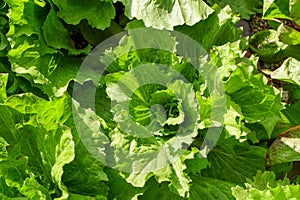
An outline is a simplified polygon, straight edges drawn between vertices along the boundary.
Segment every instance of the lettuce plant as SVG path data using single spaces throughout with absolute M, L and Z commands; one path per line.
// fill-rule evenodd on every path
M 119 0 L 5 0 L 0 2 L 0 199 L 75 199 L 192 199 L 299 199 L 300 123 L 300 81 L 299 77 L 300 65 L 300 1 L 294 0 L 257 0 L 253 1 L 181 0 Z M 249 24 L 255 14 L 270 24 L 267 29 L 245 37 L 238 23 L 242 20 Z

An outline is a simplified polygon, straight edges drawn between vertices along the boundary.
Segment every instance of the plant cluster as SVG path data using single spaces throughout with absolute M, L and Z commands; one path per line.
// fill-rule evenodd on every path
M 206 0 L 5 0 L 0 2 L 0 199 L 6 200 L 37 199 L 68 199 L 72 200 L 103 199 L 189 199 L 193 200 L 222 199 L 300 199 L 300 80 L 300 0 Z M 128 31 L 115 46 L 107 47 L 96 63 L 108 66 L 89 73 L 90 77 L 78 77 L 78 71 L 97 45 L 123 31 Z M 185 35 L 201 46 L 201 51 L 194 54 L 205 62 L 200 71 L 190 59 L 178 53 L 180 48 L 171 30 Z M 211 74 L 220 79 L 224 94 L 215 95 L 206 78 Z M 134 33 L 148 27 L 150 41 L 138 41 Z M 147 44 L 160 48 L 134 48 L 140 44 Z M 99 80 L 92 75 L 100 70 L 102 75 Z M 212 134 L 221 132 L 216 142 Z M 85 139 L 86 134 L 93 140 Z M 162 147 L 169 147 L 162 152 Z

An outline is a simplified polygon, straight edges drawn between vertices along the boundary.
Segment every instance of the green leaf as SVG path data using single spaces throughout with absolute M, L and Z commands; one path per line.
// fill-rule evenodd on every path
M 4 49 L 5 51 L 8 45 L 8 42 L 5 36 L 0 32 L 0 50 L 1 54 L 0 55 L 2 55 L 2 51 L 3 53 Z
M 123 0 L 119 0 L 125 5 L 125 15 L 131 19 L 135 18 L 143 21 L 146 27 L 153 27 L 159 29 L 165 28 L 171 30 L 176 26 L 185 24 L 191 26 L 200 21 L 206 19 L 209 15 L 213 13 L 213 10 L 202 0 L 189 1 L 185 0 L 172 0 L 164 1 L 160 0 L 156 1 L 152 0 L 141 0 L 143 1 L 135 0 L 131 0 L 127 1 Z
M 299 192 L 300 190 L 300 186 L 298 185 L 289 185 L 289 181 L 285 179 L 282 182 L 281 180 L 277 181 L 275 179 L 275 174 L 272 172 L 265 171 L 263 174 L 260 170 L 254 178 L 254 181 L 248 180 L 245 184 L 246 188 L 240 187 L 242 186 L 237 186 L 232 188 L 232 193 L 237 200 L 256 199 L 280 199 L 285 200 L 292 199 L 296 199 L 300 198 Z
M 259 56 L 261 60 L 267 63 L 272 63 L 280 61 L 287 57 L 293 57 L 299 60 L 300 58 L 299 54 L 295 53 L 300 50 L 300 36 L 299 32 L 292 28 L 286 26 L 282 24 L 279 26 L 277 31 L 273 30 L 267 30 L 261 31 L 251 36 L 249 42 L 251 50 Z
M 258 170 L 265 170 L 265 163 L 266 149 L 256 146 L 247 144 L 247 142 L 241 143 L 232 138 L 219 140 L 219 144 L 209 153 L 207 158 L 210 163 L 209 167 L 200 172 L 205 176 L 237 184 L 241 184 L 245 182 L 247 178 L 254 176 Z
M 286 44 L 291 46 L 292 45 L 300 45 L 300 32 L 295 30 L 295 29 L 289 27 L 282 24 L 278 27 L 279 37 L 280 41 Z
M 190 192 L 190 196 L 188 199 L 198 199 L 202 200 L 211 199 L 219 199 L 230 200 L 234 199 L 231 193 L 231 187 L 235 186 L 235 184 L 216 179 L 212 178 L 196 175 L 192 177 L 192 182 Z M 159 184 L 151 180 L 146 187 L 148 189 L 141 195 L 139 199 L 143 200 L 152 199 L 161 199 L 166 200 L 170 199 L 175 200 L 186 199 L 178 196 L 171 192 L 167 186 L 165 182 Z
M 138 70 L 123 75 L 121 80 L 116 84 L 108 84 L 107 91 L 108 95 L 113 101 L 117 101 L 116 105 L 112 107 L 114 118 L 121 128 L 128 133 L 135 134 L 142 134 L 141 137 L 146 137 L 152 135 L 152 133 L 159 136 L 159 133 L 155 133 L 160 129 L 164 130 L 164 127 L 156 127 L 159 126 L 163 126 L 166 124 L 172 125 L 177 124 L 182 124 L 184 116 L 189 116 L 189 123 L 187 120 L 185 127 L 191 130 L 194 125 L 188 124 L 196 118 L 195 114 L 191 114 L 198 108 L 191 104 L 184 98 L 195 93 L 186 83 L 179 81 L 174 83 L 170 82 L 174 79 L 174 74 L 173 70 L 163 67 L 162 69 L 153 65 L 149 65 L 144 71 Z M 167 109 L 168 115 L 168 119 L 157 119 L 157 125 L 155 122 L 156 120 L 151 119 L 153 123 L 149 124 L 146 128 L 138 124 L 130 119 L 130 110 L 142 110 L 141 105 L 144 105 L 144 109 L 141 113 L 145 113 L 147 118 L 149 118 L 149 108 L 157 103 L 159 103 Z M 155 86 L 151 85 L 137 91 L 139 85 L 143 85 L 153 82 L 161 85 L 165 85 L 170 90 L 167 92 L 172 92 L 177 97 L 178 103 L 177 107 L 179 115 L 174 118 L 170 116 L 170 112 L 172 112 L 171 107 L 166 106 L 166 103 L 172 104 L 172 102 L 162 102 L 164 101 L 156 102 L 158 99 L 153 90 Z M 157 111 L 162 114 L 152 113 L 153 117 L 163 116 L 163 110 L 160 110 L 157 106 Z M 130 109 L 126 111 L 128 105 Z M 129 119 L 125 121 L 122 119 Z M 164 74 L 161 73 L 165 70 Z M 148 100 L 152 97 L 151 101 Z M 170 97 L 169 100 L 173 100 Z
M 176 27 L 175 30 L 180 32 L 190 37 L 200 43 L 204 49 L 208 51 L 213 45 L 218 45 L 216 46 L 222 45 L 228 42 L 232 42 L 238 40 L 241 36 L 242 30 L 235 27 L 239 20 L 239 17 L 232 13 L 232 11 L 229 6 L 222 9 L 217 6 L 212 7 L 216 11 L 206 19 L 199 22 L 193 26 L 187 26 L 187 25 Z M 207 27 L 211 27 L 208 30 Z
M 293 28 L 291 28 L 282 24 L 282 25 L 279 26 L 277 32 L 278 30 L 279 37 L 278 35 L 280 42 L 281 42 L 289 46 L 283 49 L 283 52 L 286 57 L 292 57 L 298 60 L 300 60 L 300 57 L 298 53 L 297 52 L 299 51 L 300 47 L 300 33 L 296 30 Z
M 169 187 L 168 189 L 168 185 L 166 182 L 158 183 L 154 180 L 152 179 L 148 181 L 148 185 L 145 187 L 148 189 L 138 196 L 138 199 L 144 200 L 151 199 L 159 199 L 166 200 L 170 199 L 179 200 L 185 199 L 187 198 L 183 198 L 170 191 Z
M 299 125 L 297 128 L 297 126 L 291 129 L 290 129 L 283 133 L 279 135 L 278 139 L 273 142 L 268 151 L 267 162 L 268 165 L 272 165 L 289 162 L 296 161 L 300 161 L 300 148 L 299 150 L 300 142 L 300 132 Z
M 73 194 L 71 193 L 68 199 L 69 200 L 104 200 L 108 199 L 104 196 L 98 195 L 95 197 L 89 195 L 85 195 Z
M 221 46 L 217 46 L 212 48 L 210 53 L 212 62 L 218 67 L 217 74 L 224 80 L 225 86 L 228 80 L 235 72 L 238 68 L 242 68 L 248 65 L 253 67 L 257 66 L 258 58 L 251 56 L 249 59 L 245 56 L 247 52 L 248 46 L 246 38 L 234 42 L 225 44 Z M 226 100 L 227 111 L 224 117 L 224 127 L 227 134 L 228 135 L 234 136 L 241 141 L 245 141 L 247 136 L 251 132 L 246 126 L 245 117 L 239 104 L 233 101 L 229 95 L 227 95 Z M 247 83 L 243 83 L 240 79 L 239 84 L 231 84 L 227 87 L 226 92 L 229 93 L 233 90 L 236 90 L 236 87 L 242 87 L 247 85 Z M 252 73 L 256 73 L 254 69 Z
M 264 16 L 262 17 L 265 19 L 272 19 L 270 20 L 277 18 L 289 19 L 295 21 L 299 26 L 300 22 L 300 14 L 299 10 L 300 6 L 300 1 L 298 0 L 264 0 L 263 13 Z
M 295 102 L 297 103 L 287 106 L 286 105 L 286 109 L 281 111 L 289 121 L 291 125 L 295 126 L 299 124 L 300 124 L 300 113 L 298 112 L 300 109 L 300 102 Z
M 76 156 L 73 162 L 64 166 L 63 183 L 67 186 L 69 191 L 73 193 L 82 194 L 86 194 L 92 196 L 102 195 L 107 196 L 107 195 L 109 189 L 108 184 L 108 178 L 104 170 L 104 163 L 102 163 L 90 154 L 85 147 L 80 141 L 80 139 L 76 134 L 74 137 L 76 143 L 75 150 L 75 154 Z
M 250 132 L 250 131 L 245 125 L 244 121 L 245 117 L 244 117 L 240 106 L 231 100 L 230 97 L 227 97 L 227 106 L 228 104 L 227 112 L 224 117 L 225 118 L 224 121 L 225 129 L 228 135 L 235 136 L 235 138 L 241 140 L 239 141 L 244 141 L 246 137 Z
M 38 129 L 31 126 L 23 126 L 18 129 L 18 132 L 23 136 L 18 140 L 19 142 L 16 146 L 14 152 L 28 157 L 29 169 L 34 173 L 41 176 L 47 180 L 48 184 L 54 182 L 57 186 L 62 192 L 61 198 L 66 198 L 68 194 L 67 188 L 63 185 L 62 181 L 63 167 L 66 164 L 71 162 L 74 158 L 74 144 L 70 130 L 63 127 L 58 127 L 56 131 L 51 131 L 47 132 L 42 129 Z M 32 189 L 25 189 L 26 185 L 24 189 L 26 191 Z M 22 150 L 19 153 L 17 149 Z M 31 195 L 30 191 L 27 195 Z
M 67 94 L 62 97 L 58 98 L 54 98 L 50 101 L 45 100 L 36 96 L 32 94 L 21 94 L 12 96 L 7 100 L 6 105 L 12 108 L 25 115 L 34 115 L 37 117 L 37 121 L 31 121 L 31 124 L 37 126 L 43 126 L 47 130 L 55 130 L 57 127 L 57 123 L 63 124 L 67 121 L 71 114 L 71 104 L 70 106 L 71 100 Z
M 0 199 L 69 199 L 74 200 L 141 199 L 235 199 L 299 199 L 299 186 L 290 184 L 287 179 L 279 180 L 286 173 L 296 184 L 300 177 L 297 169 L 299 162 L 299 132 L 279 133 L 288 127 L 299 125 L 300 76 L 299 69 L 300 36 L 298 32 L 300 0 L 264 0 L 264 18 L 272 20 L 278 30 L 265 30 L 250 37 L 242 37 L 242 29 L 236 27 L 241 18 L 249 19 L 252 15 L 260 12 L 261 1 L 179 0 L 48 0 L 0 0 Z M 84 57 L 100 49 L 91 50 L 91 45 L 95 46 L 123 30 L 128 32 L 106 46 L 106 51 L 90 62 L 86 62 Z M 266 78 L 257 68 L 259 61 L 269 64 L 288 58 L 279 69 L 268 73 L 273 81 Z M 281 83 L 284 91 L 291 91 L 287 104 L 283 103 L 275 82 Z M 89 68 L 77 77 L 77 73 L 83 62 Z M 257 171 L 266 169 L 266 163 L 276 174 Z M 277 18 L 283 18 L 287 25 L 279 25 Z M 270 147 L 269 141 L 279 135 Z M 205 48 L 196 48 L 197 42 Z M 257 174 L 253 182 L 248 179 Z M 223 136 L 216 135 L 223 130 Z M 210 8 L 206 3 L 215 4 Z M 180 32 L 171 32 L 172 28 Z M 221 89 L 224 83 L 225 92 Z
M 15 143 L 16 141 L 16 134 L 17 130 L 16 125 L 20 122 L 21 122 L 23 118 L 22 115 L 14 110 L 2 105 L 0 105 L 0 136 L 3 137 L 4 140 L 9 143 Z
M 55 29 L 59 29 L 58 33 L 54 34 L 66 34 L 59 23 L 54 25 L 48 20 L 57 20 L 54 15 L 53 10 L 51 11 L 48 6 L 41 7 L 40 5 L 35 2 L 11 0 L 7 2 L 10 6 L 10 29 L 7 35 L 10 41 L 14 44 L 9 52 L 7 56 L 12 64 L 12 71 L 25 78 L 32 84 L 32 86 L 40 88 L 43 92 L 49 96 L 62 96 L 66 90 L 70 81 L 75 78 L 77 70 L 83 60 L 73 57 L 67 57 L 61 52 L 56 49 L 52 48 L 46 43 L 51 35 L 53 38 L 53 33 L 45 33 L 46 30 L 52 31 Z M 78 51 L 68 48 L 71 53 L 76 53 L 83 52 L 82 50 Z M 48 19 L 46 14 L 50 11 Z M 54 45 L 54 42 L 52 41 L 50 45 Z M 62 46 L 58 46 L 57 48 L 62 48 Z M 53 28 L 49 27 L 54 26 Z
M 235 186 L 235 184 L 228 182 L 215 178 L 199 176 L 193 176 L 192 179 L 192 185 L 190 191 L 190 198 L 191 200 L 196 199 L 204 200 L 209 199 L 219 199 L 230 200 L 234 199 L 231 193 L 231 187 Z
M 208 199 L 227 199 L 225 200 L 233 199 L 233 197 L 231 193 L 231 187 L 235 186 L 235 184 L 216 179 L 207 177 L 204 177 L 199 175 L 195 175 L 193 176 L 192 177 L 192 182 L 190 192 L 190 196 L 188 199 L 199 199 L 203 200 Z M 140 199 L 158 199 L 156 198 L 163 199 L 186 199 L 178 196 L 173 193 L 169 191 L 165 182 L 158 184 L 151 180 L 150 180 L 148 186 L 147 184 L 147 189 L 140 197 Z
M 60 190 L 63 194 L 59 195 L 62 198 L 68 198 L 68 191 L 62 180 L 62 176 L 64 172 L 63 167 L 74 160 L 75 156 L 75 144 L 73 140 L 73 136 L 70 128 L 62 125 L 70 117 L 71 107 L 67 105 L 72 101 L 66 96 L 48 101 L 37 97 L 32 94 L 22 94 L 10 97 L 6 102 L 6 110 L 13 108 L 17 110 L 28 120 L 26 124 L 19 124 L 15 127 L 11 128 L 11 132 L 6 131 L 6 136 L 3 136 L 11 147 L 9 148 L 8 155 L 12 157 L 24 156 L 28 158 L 27 170 L 31 173 L 43 180 L 41 186 L 37 186 L 34 179 L 28 179 L 28 184 L 17 186 L 23 194 L 29 197 L 35 198 L 44 198 L 48 199 L 46 195 L 50 195 L 49 190 L 53 190 L 58 195 Z M 32 187 L 35 190 L 48 191 L 42 196 L 36 197 L 41 193 L 34 193 Z
M 9 199 L 9 197 L 12 197 L 20 195 L 20 194 L 17 190 L 16 188 L 11 187 L 10 188 L 7 184 L 4 176 L 1 176 L 0 181 L 0 200 L 1 198 L 4 199 Z
M 264 30 L 252 35 L 249 41 L 250 46 L 251 50 L 257 54 L 263 62 L 264 61 L 270 63 L 276 62 L 282 60 L 285 56 L 283 52 L 283 51 L 287 46 L 287 45 L 280 41 L 279 38 L 279 33 L 274 30 Z
M 45 41 L 47 45 L 56 49 L 61 49 L 61 48 L 69 50 L 69 54 L 73 54 L 76 55 L 84 53 L 84 54 L 88 54 L 91 50 L 92 47 L 89 45 L 86 47 L 82 49 L 75 49 L 75 45 L 73 44 L 72 44 L 69 31 L 67 30 L 59 19 L 56 15 L 54 8 L 52 8 L 46 18 L 42 27 L 43 34 Z
M 272 19 L 277 18 L 290 19 L 290 0 L 264 0 L 263 9 L 263 18 L 266 19 Z
M 2 103 L 7 99 L 7 95 L 6 90 L 8 79 L 8 74 L 1 74 L 0 72 L 0 103 Z
M 300 85 L 300 61 L 297 60 L 293 58 L 287 58 L 280 67 L 271 73 L 271 78 L 280 80 L 291 83 Z
M 40 186 L 39 182 L 32 177 L 31 178 L 27 178 L 24 182 L 24 184 L 21 189 L 20 192 L 30 199 L 37 200 L 47 200 L 51 198 L 49 193 L 47 189 L 41 185 Z
M 249 20 L 251 16 L 257 13 L 261 13 L 262 12 L 262 8 L 263 2 L 260 0 L 251 0 L 253 1 L 245 0 L 238 1 L 226 0 L 208 0 L 208 3 L 211 5 L 215 4 L 214 3 L 218 4 L 222 8 L 228 5 L 230 5 L 230 6 L 235 13 L 239 13 L 240 14 L 242 19 L 246 19 Z
M 218 68 L 219 73 L 222 77 L 227 79 L 233 71 L 237 68 L 240 63 L 244 62 L 249 62 L 249 64 L 255 65 L 257 61 L 256 60 L 256 59 L 252 57 L 248 59 L 245 58 L 246 50 L 250 47 L 248 46 L 248 42 L 245 38 L 234 42 L 229 42 L 220 46 L 214 46 L 210 51 L 210 55 L 211 59 L 213 62 L 219 69 Z
M 22 186 L 25 178 L 28 176 L 27 171 L 28 159 L 24 158 L 26 157 L 20 156 L 16 157 L 16 155 L 12 154 L 11 153 L 7 159 L 0 162 L 0 171 L 1 175 L 4 179 L 6 185 L 15 191 L 16 194 L 19 194 L 20 197 L 20 193 L 18 191 Z
M 203 169 L 207 168 L 209 164 L 207 158 L 203 157 L 200 153 L 198 149 L 194 147 L 191 148 L 191 149 L 194 154 L 194 156 L 193 157 L 186 160 L 185 159 L 185 163 L 187 167 L 185 171 L 185 173 L 186 171 L 189 175 L 190 173 L 194 175 L 201 171 Z
M 265 130 L 267 131 L 268 137 L 271 137 L 272 132 L 277 122 L 281 120 L 279 113 L 283 107 L 281 103 L 281 99 L 280 95 L 278 91 L 272 87 L 267 85 L 267 81 L 265 77 L 261 74 L 256 74 L 253 66 L 249 66 L 244 63 L 232 73 L 230 77 L 225 83 L 225 89 L 227 93 L 231 96 L 231 100 L 240 106 L 241 110 L 246 121 L 246 123 L 258 123 L 264 126 Z
M 26 34 L 30 36 L 30 35 L 35 34 L 40 35 L 40 28 L 42 25 L 45 18 L 45 12 L 47 12 L 47 7 L 46 9 L 45 4 L 36 4 L 36 2 L 25 0 L 18 1 L 16 0 L 9 0 L 5 2 L 9 5 L 10 11 L 10 29 L 8 35 L 11 36 L 14 34 L 13 38 L 14 37 L 19 37 L 22 35 Z
M 290 14 L 292 19 L 299 25 L 300 25 L 300 1 L 298 0 L 293 0 L 291 1 L 290 2 L 290 6 L 291 4 L 290 10 Z
M 107 168 L 106 171 L 108 175 L 109 179 L 109 181 L 108 183 L 110 187 L 109 195 L 109 199 L 115 199 L 113 198 L 119 199 L 130 200 L 134 197 L 139 194 L 144 194 L 144 191 L 149 187 L 149 183 L 147 183 L 146 187 L 142 188 L 138 188 L 133 186 L 124 179 L 119 173 L 119 172 L 110 168 Z
M 70 24 L 75 24 L 73 25 L 79 24 L 81 20 L 86 19 L 88 20 L 89 24 L 93 27 L 103 30 L 110 26 L 111 19 L 115 18 L 115 11 L 113 5 L 111 1 L 93 0 L 88 1 L 88 2 L 81 0 L 74 1 L 70 0 L 53 0 L 53 2 L 59 9 L 57 15 L 67 23 Z
M 38 49 L 31 48 L 19 58 L 17 55 L 18 52 L 22 52 L 21 47 L 19 48 L 21 49 L 11 50 L 8 55 L 10 57 L 10 61 L 13 62 L 13 70 L 30 81 L 33 86 L 40 88 L 43 92 L 49 96 L 62 96 L 67 89 L 69 82 L 75 78 L 77 74 L 76 70 L 78 69 L 81 63 L 81 59 L 68 57 L 62 58 L 60 54 L 48 54 L 41 56 Z

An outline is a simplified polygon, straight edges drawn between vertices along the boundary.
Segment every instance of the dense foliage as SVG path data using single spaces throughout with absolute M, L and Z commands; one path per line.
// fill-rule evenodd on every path
M 281 199 L 300 199 L 300 0 L 223 0 L 87 0 L 0 0 L 0 199 L 172 199 Z M 98 68 L 88 73 L 91 77 L 77 76 L 81 66 L 98 44 L 125 30 L 129 32 L 115 45 L 105 47 L 105 53 L 97 57 Z M 190 52 L 205 61 L 203 72 L 194 66 L 193 59 L 180 54 L 180 49 L 172 30 L 185 35 L 201 46 L 201 53 L 191 47 Z M 136 41 L 135 30 L 144 30 L 143 26 L 149 28 L 143 37 L 148 37 L 149 41 Z M 224 88 L 212 88 L 209 83 L 217 78 Z M 100 71 L 102 76 L 98 79 L 92 75 Z M 144 46 L 151 45 L 152 48 L 137 48 L 140 43 Z M 213 133 L 221 133 L 215 142 Z

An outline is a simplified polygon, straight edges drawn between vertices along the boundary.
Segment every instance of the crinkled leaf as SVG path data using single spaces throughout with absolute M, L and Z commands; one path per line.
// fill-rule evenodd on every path
M 34 199 L 36 195 L 43 194 L 33 192 L 39 190 L 44 191 L 44 197 L 39 196 L 39 198 L 46 198 L 50 190 L 55 192 L 62 191 L 61 198 L 67 198 L 69 192 L 62 182 L 63 167 L 74 160 L 75 154 L 75 146 L 70 128 L 62 125 L 69 117 L 69 116 L 63 108 L 67 109 L 70 102 L 70 99 L 66 97 L 59 98 L 48 101 L 37 97 L 32 94 L 23 94 L 10 97 L 6 102 L 6 109 L 9 111 L 10 107 L 19 111 L 19 114 L 23 114 L 24 120 L 28 120 L 26 125 L 20 124 L 14 128 L 11 129 L 11 133 L 6 130 L 6 136 L 4 137 L 10 146 L 8 153 L 10 157 L 24 156 L 28 158 L 28 162 L 26 168 L 37 177 L 39 177 L 43 180 L 40 186 L 33 184 L 37 180 L 28 179 L 28 184 L 20 184 L 18 187 L 23 194 Z
M 93 0 L 87 1 L 79 0 L 75 1 L 69 0 L 53 0 L 53 2 L 59 9 L 57 15 L 61 18 L 67 23 L 76 25 L 80 23 L 80 20 L 87 19 L 90 25 L 99 29 L 103 30 L 110 26 L 111 19 L 115 18 L 115 11 L 112 2 L 110 1 Z
M 276 181 L 275 178 L 275 174 L 272 172 L 258 172 L 256 176 L 254 177 L 254 181 L 248 180 L 245 184 L 245 188 L 238 186 L 232 188 L 232 192 L 234 196 L 237 200 L 258 199 L 280 199 L 284 200 L 293 199 L 299 199 L 300 197 L 300 186 L 298 185 L 289 185 L 289 181 L 285 179 L 286 180 L 280 181 L 282 180 Z
M 43 92 L 49 96 L 62 96 L 67 89 L 69 82 L 76 77 L 76 71 L 79 67 L 81 63 L 81 59 L 67 57 L 62 60 L 61 55 L 59 54 L 47 54 L 43 56 L 39 55 L 39 51 L 35 49 L 31 49 L 25 54 L 18 58 L 15 53 L 19 52 L 19 50 L 13 51 L 12 49 L 9 53 L 10 60 L 13 62 L 13 70 L 27 79 L 36 87 L 40 88 Z M 33 56 L 32 58 L 31 53 Z
M 192 1 L 182 0 L 170 0 L 166 1 L 158 0 L 159 1 L 151 0 L 128 0 L 130 1 L 121 0 L 125 7 L 125 14 L 130 18 L 136 18 L 143 21 L 147 27 L 152 27 L 160 29 L 166 28 L 167 29 L 172 30 L 174 26 L 182 25 L 185 24 L 191 26 L 200 21 L 207 18 L 214 11 L 202 0 L 196 0 Z
M 47 200 L 51 198 L 49 193 L 47 189 L 41 185 L 40 185 L 38 181 L 32 177 L 28 178 L 24 181 L 24 184 L 21 189 L 20 192 L 24 195 L 30 199 L 37 200 Z
M 74 143 L 72 139 L 72 135 L 70 131 L 64 127 L 58 127 L 56 131 L 51 131 L 47 132 L 42 129 L 38 128 L 38 129 L 31 126 L 27 126 L 19 127 L 18 132 L 23 136 L 18 140 L 18 144 L 11 150 L 16 154 L 18 153 L 28 157 L 28 164 L 31 171 L 39 176 L 42 176 L 48 183 L 52 184 L 52 178 L 57 185 L 59 189 L 63 192 L 61 197 L 65 199 L 68 195 L 68 191 L 62 182 L 63 166 L 70 162 L 74 159 Z M 25 192 L 26 191 L 31 189 L 24 188 Z M 29 191 L 28 195 L 32 195 Z
M 12 36 L 13 33 L 15 35 L 12 37 L 19 37 L 24 34 L 29 35 L 36 34 L 41 37 L 41 33 L 40 29 L 42 25 L 45 18 L 45 12 L 47 12 L 47 9 L 43 3 L 43 5 L 37 4 L 36 3 L 36 2 L 25 0 L 17 1 L 19 0 L 7 0 L 6 2 L 8 3 L 10 10 L 9 19 L 10 17 L 10 29 L 8 35 Z M 44 41 L 39 41 L 42 42 Z
M 216 46 L 212 48 L 210 52 L 210 56 L 212 61 L 219 69 L 218 68 L 218 72 L 223 78 L 228 78 L 233 71 L 237 68 L 240 63 L 245 62 L 249 62 L 249 64 L 254 65 L 257 63 L 256 59 L 252 57 L 248 59 L 249 58 L 245 58 L 246 51 L 249 47 L 248 48 L 247 40 L 243 39 L 236 41 L 227 43 L 220 46 Z
M 20 193 L 20 189 L 23 185 L 24 181 L 28 175 L 27 172 L 28 159 L 19 155 L 19 157 L 16 157 L 16 155 L 10 154 L 6 159 L 1 161 L 0 164 L 0 170 L 1 184 L 0 194 L 2 194 L 6 195 L 7 199 L 14 199 L 11 197 L 19 197 L 21 200 L 22 193 Z
M 106 77 L 108 95 L 112 101 L 112 109 L 114 116 L 114 120 L 120 125 L 108 133 L 111 141 L 110 146 L 112 155 L 108 154 L 110 152 L 103 151 L 99 154 L 107 155 L 106 162 L 114 167 L 123 171 L 127 181 L 137 187 L 143 187 L 148 179 L 153 175 L 160 181 L 169 181 L 171 190 L 183 196 L 187 196 L 188 194 L 190 180 L 184 172 L 186 168 L 184 164 L 178 155 L 184 152 L 181 148 L 182 142 L 191 143 L 192 139 L 196 134 L 197 105 L 191 84 L 185 83 L 181 80 L 176 80 L 171 68 L 162 67 L 163 71 L 158 66 L 149 65 L 141 71 L 137 69 L 126 73 L 114 73 Z M 132 106 L 148 105 L 147 103 L 156 105 L 157 103 L 164 104 L 168 99 L 163 99 L 159 98 L 153 89 L 162 89 L 151 84 L 146 87 L 148 83 L 154 83 L 164 85 L 171 93 L 163 93 L 169 95 L 171 101 L 173 95 L 179 100 L 184 118 L 181 117 L 173 121 L 169 121 L 165 119 L 168 124 L 176 123 L 182 126 L 178 131 L 185 131 L 170 139 L 160 134 L 156 140 L 153 127 L 142 126 L 131 119 L 128 107 L 130 99 L 136 99 L 139 103 L 133 102 Z M 90 132 L 104 138 L 100 141 L 101 149 L 108 150 L 104 145 L 106 140 L 104 134 L 100 132 L 98 127 L 102 124 L 101 119 L 97 119 L 90 109 L 81 110 L 76 104 L 75 108 L 79 111 L 79 115 L 84 121 L 81 125 L 87 127 L 82 129 L 85 133 Z M 96 144 L 97 140 L 90 138 L 85 139 L 89 147 L 95 146 L 91 151 L 96 153 L 100 148 Z M 95 122 L 91 121 L 92 117 L 99 122 Z M 154 111 L 153 115 L 161 116 Z M 139 89 L 139 85 L 146 86 Z M 163 130 L 168 134 L 168 129 Z M 167 92 L 164 89 L 160 92 Z M 176 152 L 169 152 L 169 149 Z
M 6 105 L 16 110 L 25 115 L 27 114 L 32 115 L 37 115 L 37 125 L 35 121 L 30 122 L 37 126 L 42 125 L 48 130 L 55 130 L 57 127 L 57 123 L 61 123 L 61 124 L 65 123 L 71 114 L 71 104 L 70 106 L 71 101 L 70 97 L 66 95 L 60 98 L 54 98 L 50 101 L 45 100 L 36 96 L 32 94 L 22 94 L 18 95 L 14 95 L 7 100 Z
M 40 144 L 45 148 L 44 152 L 40 146 L 39 149 L 43 154 L 53 147 L 57 149 L 58 151 L 56 152 L 52 150 L 51 152 L 58 156 L 57 159 L 64 159 L 50 167 L 45 162 L 44 166 L 51 170 L 51 174 L 61 188 L 66 191 L 66 185 L 70 191 L 86 193 L 90 193 L 91 195 L 102 194 L 106 194 L 107 189 L 103 181 L 107 180 L 107 176 L 103 171 L 103 166 L 95 158 L 91 157 L 84 147 L 80 142 L 80 140 L 76 134 L 74 140 L 69 128 L 64 127 L 59 144 L 57 141 L 48 141 L 52 139 L 48 136 L 48 140 L 42 139 L 45 140 L 45 144 Z M 72 111 L 71 106 L 71 99 L 66 95 L 59 98 L 54 98 L 50 101 L 44 100 L 30 94 L 26 95 L 17 95 L 12 97 L 7 101 L 7 105 L 16 109 L 24 114 L 36 115 L 37 121 L 32 121 L 31 123 L 36 126 L 44 126 L 49 134 L 56 130 L 57 130 L 57 123 L 66 123 L 68 126 L 73 128 L 72 132 L 77 132 L 70 117 Z M 66 149 L 60 152 L 59 152 L 59 147 Z M 51 158 L 53 156 L 50 152 L 47 158 Z M 73 162 L 75 151 L 77 156 Z M 74 150 L 74 142 L 76 142 L 76 147 Z M 63 176 L 64 186 L 62 183 L 62 174 Z M 37 153 L 34 157 L 38 158 Z M 55 144 L 59 145 L 56 147 L 53 145 Z M 49 163 L 55 163 L 53 160 Z M 35 168 L 41 168 L 39 165 Z M 34 140 L 31 144 L 35 144 Z M 65 169 L 62 171 L 62 166 Z M 78 188 L 80 185 L 80 191 Z
M 42 26 L 47 27 L 43 30 L 46 31 L 46 28 L 53 25 L 48 21 L 46 16 L 49 7 L 45 6 L 41 6 L 35 2 L 29 1 L 19 1 L 11 0 L 7 2 L 10 6 L 10 29 L 7 35 L 12 44 L 12 49 L 9 51 L 7 56 L 12 64 L 12 71 L 25 78 L 34 86 L 40 88 L 43 92 L 49 96 L 61 96 L 67 89 L 68 83 L 76 76 L 76 72 L 82 61 L 78 58 L 64 57 L 64 55 L 56 49 L 49 47 L 44 40 L 44 36 L 49 37 L 48 33 L 43 33 Z M 53 11 L 50 11 L 48 19 L 53 17 Z M 50 23 L 44 24 L 45 20 Z M 63 29 L 58 32 L 63 33 Z M 57 28 L 63 28 L 60 26 L 56 27 Z
M 0 182 L 0 199 L 6 199 L 4 198 L 5 196 L 7 200 L 8 199 L 10 198 L 8 197 L 13 197 L 21 194 L 16 190 L 18 189 L 11 187 L 10 188 L 7 184 L 5 178 L 6 177 L 1 175 Z M 2 195 L 4 196 L 1 196 Z
M 8 186 L 16 191 L 15 194 L 21 194 L 16 190 L 21 188 L 23 184 L 24 180 L 28 176 L 27 171 L 28 159 L 22 156 L 16 157 L 16 155 L 14 154 L 9 154 L 8 158 L 0 162 L 0 172 L 2 177 L 4 177 L 5 183 Z
M 247 41 L 244 39 L 234 42 L 225 44 L 221 46 L 217 46 L 212 48 L 211 53 L 211 59 L 214 64 L 218 67 L 217 71 L 218 75 L 225 81 L 229 78 L 236 69 L 245 65 L 256 66 L 258 59 L 252 56 L 249 58 L 245 57 L 246 53 L 246 49 L 248 48 Z M 241 141 L 245 140 L 247 135 L 250 131 L 245 125 L 245 118 L 240 105 L 232 101 L 231 97 L 227 95 L 226 99 L 227 109 L 226 113 L 224 117 L 224 127 L 228 135 L 234 136 Z M 229 91 L 235 87 L 237 85 L 232 85 L 228 87 Z M 240 82 L 239 85 L 243 85 Z

